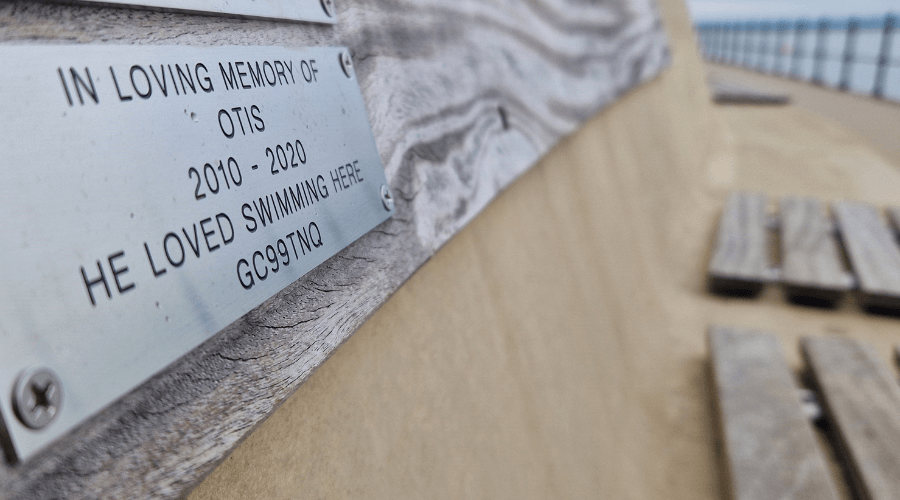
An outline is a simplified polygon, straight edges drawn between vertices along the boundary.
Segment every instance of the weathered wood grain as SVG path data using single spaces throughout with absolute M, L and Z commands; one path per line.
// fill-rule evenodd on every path
M 886 208 L 886 211 L 890 225 L 893 230 L 895 237 L 895 239 L 900 240 L 900 207 L 892 206 Z
M 21 0 L 0 2 L 0 39 L 5 43 L 81 43 L 218 45 L 349 46 L 386 174 L 397 203 L 398 214 L 230 326 L 26 464 L 0 468 L 0 498 L 176 498 L 189 490 L 326 360 L 421 264 L 564 136 L 623 93 L 658 74 L 670 60 L 661 24 L 652 0 L 615 0 L 601 3 L 559 0 L 364 0 L 337 3 L 339 24 L 332 26 L 179 14 L 152 11 L 50 4 Z
M 851 265 L 856 276 L 859 289 L 859 300 L 863 307 L 896 309 L 900 308 L 900 248 L 875 207 L 864 203 L 842 201 L 834 203 L 832 211 L 838 225 L 841 240 L 850 260 Z
M 810 424 L 804 414 L 792 375 L 783 357 L 777 340 L 773 335 L 724 327 L 710 327 L 708 339 L 719 419 L 729 477 L 730 495 L 734 500 L 773 499 L 838 499 L 836 490 Z
M 886 365 L 880 360 L 871 346 L 846 338 L 818 337 L 802 339 L 802 352 L 811 369 L 815 381 L 823 397 L 827 416 L 834 424 L 840 448 L 847 458 L 851 474 L 851 479 L 859 497 L 869 500 L 900 499 L 900 396 L 900 388 Z
M 784 197 L 779 202 L 781 266 L 781 281 L 789 298 L 796 300 L 814 300 L 833 305 L 854 283 L 854 278 L 845 270 L 833 225 L 829 217 L 825 214 L 822 204 L 815 199 L 791 197 Z
M 770 281 L 772 276 L 770 265 L 766 207 L 767 200 L 765 195 L 739 192 L 731 194 L 727 200 L 721 216 L 712 256 L 708 270 L 708 283 L 711 290 L 720 293 L 754 294 L 759 292 L 766 282 Z
M 713 101 L 718 104 L 759 105 L 785 105 L 790 103 L 790 97 L 786 94 L 778 94 L 763 91 L 732 82 L 714 79 L 710 79 L 709 84 L 712 95 Z

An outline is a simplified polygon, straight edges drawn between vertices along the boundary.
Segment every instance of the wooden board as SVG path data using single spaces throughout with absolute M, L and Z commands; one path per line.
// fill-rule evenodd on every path
M 224 45 L 349 46 L 390 187 L 397 203 L 397 215 L 229 327 L 31 461 L 16 467 L 0 467 L 0 498 L 176 498 L 187 492 L 321 365 L 405 280 L 496 196 L 560 140 L 621 95 L 656 76 L 670 62 L 665 37 L 654 2 L 647 0 L 618 0 L 600 3 L 502 0 L 358 1 L 337 3 L 338 25 L 328 26 L 43 3 L 17 0 L 0 3 L 1 39 L 7 43 L 82 43 Z
M 753 294 L 758 293 L 771 278 L 766 208 L 767 200 L 765 195 L 739 192 L 731 194 L 727 200 L 721 216 L 712 256 L 708 271 L 708 283 L 711 290 L 718 293 Z
M 865 307 L 876 308 L 900 309 L 900 250 L 894 237 L 883 221 L 875 207 L 864 203 L 850 202 L 835 202 L 832 210 L 840 231 L 840 236 L 857 279 L 860 303 Z
M 790 103 L 790 97 L 786 94 L 780 94 L 763 91 L 732 82 L 710 79 L 709 84 L 714 102 L 718 104 L 761 105 L 785 105 Z
M 900 405 L 900 388 L 895 378 L 871 346 L 850 339 L 831 337 L 803 338 L 802 349 L 823 399 L 827 416 L 834 424 L 840 448 L 850 466 L 851 479 L 859 497 L 870 500 L 900 499 Z
M 900 207 L 891 206 L 886 208 L 886 213 L 888 217 L 888 220 L 893 231 L 896 240 L 900 240 Z
M 784 197 L 779 202 L 781 266 L 781 281 L 789 298 L 796 300 L 811 300 L 834 304 L 842 294 L 853 286 L 854 278 L 845 270 L 835 232 L 831 221 L 825 213 L 822 204 L 815 199 L 790 197 Z
M 810 424 L 804 414 L 792 375 L 783 357 L 777 340 L 773 335 L 725 327 L 711 327 L 708 339 L 720 426 L 728 472 L 731 498 L 739 500 L 794 498 L 799 499 L 838 499 L 836 489 Z

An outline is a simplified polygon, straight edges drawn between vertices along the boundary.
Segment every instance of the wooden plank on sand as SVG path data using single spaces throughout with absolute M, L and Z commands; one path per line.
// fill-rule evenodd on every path
M 858 282 L 860 303 L 865 307 L 900 309 L 900 249 L 890 231 L 882 220 L 876 208 L 869 204 L 854 202 L 836 202 L 833 206 L 833 213 L 839 228 L 841 239 L 846 250 Z
M 802 350 L 822 395 L 827 416 L 834 425 L 840 450 L 846 457 L 852 482 L 859 498 L 874 500 L 900 499 L 900 387 L 885 364 L 879 358 L 871 346 L 850 339 L 831 337 L 803 338 Z
M 738 192 L 731 195 L 726 202 L 720 221 L 712 257 L 708 270 L 709 287 L 712 291 L 720 293 L 754 294 L 759 292 L 771 277 L 769 253 L 769 239 L 766 224 L 766 208 L 767 200 L 765 195 Z
M 720 104 L 763 105 L 785 105 L 790 103 L 790 96 L 786 94 L 779 94 L 753 88 L 737 83 L 712 79 L 708 82 L 715 103 Z
M 900 207 L 887 207 L 886 212 L 891 226 L 894 231 L 895 239 L 900 236 Z
M 844 292 L 852 288 L 855 279 L 845 269 L 841 257 L 839 245 L 831 222 L 819 201 L 809 198 L 785 197 L 779 201 L 781 257 L 781 279 L 788 297 L 794 300 L 814 300 L 834 305 Z
M 738 500 L 789 498 L 820 499 L 837 499 L 836 489 L 810 424 L 804 414 L 792 375 L 784 360 L 777 340 L 773 335 L 724 327 L 711 327 L 708 336 L 721 435 L 723 439 L 732 498 Z

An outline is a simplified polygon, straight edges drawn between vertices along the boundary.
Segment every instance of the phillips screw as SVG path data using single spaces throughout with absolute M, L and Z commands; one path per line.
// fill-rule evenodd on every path
M 321 5 L 323 9 L 328 16 L 329 17 L 334 17 L 334 7 L 333 0 L 321 0 Z
M 21 373 L 16 381 L 12 397 L 13 408 L 16 416 L 22 424 L 31 429 L 39 430 L 50 424 L 58 414 L 62 403 L 62 386 L 57 376 L 51 370 L 44 368 L 28 369 Z
M 381 196 L 383 204 L 385 210 L 390 211 L 394 208 L 395 203 L 389 190 L 386 185 L 381 185 Z
M 351 78 L 353 73 L 353 63 L 349 52 L 342 51 L 339 57 L 340 64 L 345 75 L 349 78 Z

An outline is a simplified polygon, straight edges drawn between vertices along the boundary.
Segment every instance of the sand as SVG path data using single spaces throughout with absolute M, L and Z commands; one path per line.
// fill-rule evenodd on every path
M 684 5 L 678 0 L 660 0 L 673 48 L 674 64 L 665 74 L 600 114 L 514 184 L 413 276 L 359 331 L 192 493 L 191 500 L 266 498 L 508 498 L 712 499 L 723 497 L 707 366 L 706 327 L 715 323 L 763 329 L 778 334 L 792 366 L 800 367 L 796 340 L 802 335 L 840 335 L 872 341 L 886 362 L 893 343 L 900 343 L 900 319 L 862 313 L 851 301 L 832 311 L 787 304 L 779 287 L 771 287 L 758 299 L 723 299 L 707 294 L 703 277 L 719 212 L 728 193 L 738 188 L 773 194 L 810 195 L 827 201 L 843 198 L 890 203 L 900 194 L 900 169 L 865 139 L 838 123 L 795 106 L 759 108 L 711 105 Z
M 840 123 L 867 140 L 887 157 L 889 161 L 900 164 L 900 141 L 897 141 L 897 133 L 900 129 L 900 103 L 891 101 L 874 99 L 868 96 L 845 92 L 829 87 L 813 85 L 806 82 L 764 74 L 760 72 L 718 64 L 709 63 L 705 66 L 710 79 L 742 85 L 759 90 L 790 95 L 793 104 L 800 108 L 807 110 Z

